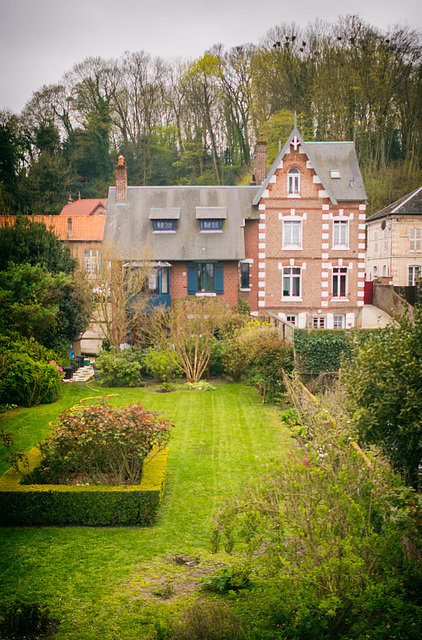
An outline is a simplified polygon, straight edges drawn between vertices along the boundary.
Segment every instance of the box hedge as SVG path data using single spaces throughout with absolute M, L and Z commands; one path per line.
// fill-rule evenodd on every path
M 133 486 L 63 485 L 21 485 L 21 480 L 39 464 L 41 457 L 39 449 L 35 447 L 27 454 L 27 464 L 18 471 L 12 468 L 7 471 L 0 480 L 0 526 L 52 525 L 84 525 L 93 526 L 128 525 L 150 526 L 155 520 L 163 495 L 167 470 L 168 448 L 151 452 L 145 460 L 141 483 Z

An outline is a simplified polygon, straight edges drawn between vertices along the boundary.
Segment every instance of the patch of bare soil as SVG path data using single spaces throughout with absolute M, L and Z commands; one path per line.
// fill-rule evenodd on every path
M 214 574 L 217 569 L 223 567 L 222 563 L 212 564 L 202 561 L 200 557 L 185 555 L 184 554 L 156 559 L 149 563 L 147 567 L 142 567 L 132 578 L 128 586 L 134 598 L 150 601 L 155 600 L 164 600 L 170 603 L 181 598 L 189 596 L 199 589 L 198 583 L 201 579 Z

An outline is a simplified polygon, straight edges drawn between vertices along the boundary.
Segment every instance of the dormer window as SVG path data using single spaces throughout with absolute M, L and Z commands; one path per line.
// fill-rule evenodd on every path
M 180 219 L 180 208 L 151 208 L 150 211 L 149 218 L 152 222 L 154 233 L 175 233 L 177 221 Z
M 154 231 L 175 231 L 176 229 L 176 222 L 177 221 L 173 220 L 157 219 L 159 220 L 153 220 L 153 227 Z
M 214 207 L 196 206 L 196 219 L 199 220 L 201 232 L 211 233 L 222 232 L 223 228 L 223 223 L 227 218 L 227 211 L 226 207 L 222 207 L 216 206 Z
M 223 224 L 223 220 L 221 219 L 201 219 L 200 222 L 200 227 L 201 231 L 221 231 L 222 229 Z
M 296 167 L 292 167 L 288 172 L 288 195 L 291 196 L 296 197 L 300 195 L 300 170 Z

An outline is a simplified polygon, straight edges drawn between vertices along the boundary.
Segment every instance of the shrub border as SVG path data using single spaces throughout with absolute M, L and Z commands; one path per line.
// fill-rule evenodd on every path
M 33 471 L 41 460 L 41 452 L 37 446 L 28 451 L 25 464 L 20 464 L 19 471 L 11 468 L 0 478 L 0 526 L 63 525 L 107 526 L 114 525 L 137 525 L 148 526 L 154 523 L 163 496 L 167 472 L 168 448 L 150 452 L 145 461 L 140 485 L 123 486 L 73 485 L 20 485 L 23 477 Z

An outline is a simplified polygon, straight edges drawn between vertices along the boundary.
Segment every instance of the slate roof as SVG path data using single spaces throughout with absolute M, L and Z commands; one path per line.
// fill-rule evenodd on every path
M 341 201 L 361 201 L 366 200 L 366 193 L 359 167 L 355 149 L 353 142 L 305 142 L 298 129 L 294 127 L 284 146 L 277 156 L 264 182 L 254 200 L 254 204 L 258 204 L 260 199 L 267 188 L 271 179 L 284 157 L 290 150 L 291 144 L 296 137 L 303 151 L 306 155 L 321 181 L 323 188 L 327 193 L 333 205 Z M 338 171 L 341 178 L 334 178 L 330 175 L 332 171 Z
M 79 199 L 64 206 L 59 216 L 84 216 L 105 215 L 106 199 Z
M 116 191 L 115 187 L 110 187 L 107 203 L 107 212 L 104 242 L 118 249 L 122 258 L 126 260 L 137 260 L 146 257 L 153 260 L 180 261 L 240 260 L 245 258 L 244 236 L 242 227 L 245 219 L 259 218 L 258 210 L 251 204 L 259 188 L 255 186 L 228 186 L 222 187 L 206 186 L 139 186 L 128 187 L 126 203 L 115 203 Z M 222 219 L 222 231 L 200 231 L 200 219 Z M 175 231 L 154 231 L 153 221 L 159 219 L 175 220 Z
M 421 186 L 401 198 L 388 206 L 368 217 L 366 222 L 386 217 L 389 215 L 404 215 L 409 214 L 418 215 L 422 215 L 422 186 Z

